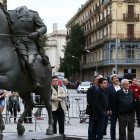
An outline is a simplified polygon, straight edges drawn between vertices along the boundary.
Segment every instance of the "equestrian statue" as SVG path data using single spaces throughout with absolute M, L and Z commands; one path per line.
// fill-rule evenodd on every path
M 25 129 L 23 125 L 23 121 L 27 114 L 34 106 L 30 93 L 34 93 L 40 95 L 46 108 L 48 112 L 48 127 L 45 134 L 52 135 L 53 133 L 53 126 L 52 111 L 50 99 L 51 97 L 51 85 L 52 71 L 51 66 L 47 57 L 40 52 L 41 45 L 40 47 L 37 39 L 45 34 L 47 29 L 36 11 L 30 10 L 25 6 L 22 6 L 8 12 L 4 10 L 2 3 L 0 3 L 0 89 L 3 89 L 11 91 L 15 91 L 19 93 L 19 95 L 26 103 L 28 105 L 18 120 L 17 127 L 17 131 L 19 135 L 24 135 Z M 4 129 L 2 117 L 2 114 L 0 114 L 0 134 L 1 136 Z

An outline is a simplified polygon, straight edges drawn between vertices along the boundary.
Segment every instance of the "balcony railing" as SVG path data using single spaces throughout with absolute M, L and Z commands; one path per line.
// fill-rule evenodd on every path
M 123 20 L 126 21 L 130 21 L 131 22 L 136 21 L 140 21 L 139 14 L 130 15 L 126 14 L 123 14 Z
M 102 38 L 98 39 L 90 44 L 91 48 L 90 49 L 94 48 L 99 45 L 104 44 L 104 42 L 109 41 L 115 41 L 116 39 L 116 34 L 111 34 L 109 35 L 103 36 Z M 117 36 L 118 39 L 120 39 L 120 41 L 130 41 L 128 40 L 135 41 L 139 41 L 140 39 L 140 34 L 129 35 L 129 36 L 126 34 L 124 34 L 118 33 Z
M 103 2 L 103 6 L 106 7 L 113 1 L 111 0 L 106 0 Z
M 106 25 L 108 23 L 112 21 L 112 16 L 111 15 L 107 15 L 106 17 L 101 20 L 97 23 L 96 24 L 96 28 L 99 29 Z
M 136 65 L 140 64 L 140 59 L 131 59 L 127 58 L 129 59 L 119 59 L 117 60 L 118 64 L 121 64 L 126 65 L 124 64 L 129 65 L 127 64 L 131 65 L 129 64 L 135 64 Z M 109 60 L 104 60 L 104 65 L 108 65 L 113 64 L 113 66 L 116 62 L 116 60 L 114 59 L 109 59 L 111 60 L 107 59 Z
M 106 22 L 111 22 L 112 20 L 112 15 L 110 14 L 106 16 Z
M 100 13 L 100 6 L 99 6 L 95 8 L 95 13 Z
M 113 65 L 115 65 L 116 61 L 115 59 L 104 59 L 106 60 L 102 60 L 95 62 L 87 64 L 81 64 L 81 68 L 85 69 L 90 68 L 102 66 Z M 140 59 L 118 59 L 117 61 L 118 63 L 116 64 L 123 65 L 139 65 L 140 63 Z
M 92 27 L 86 31 L 84 33 L 85 37 L 86 36 L 97 30 L 96 26 L 94 24 L 93 27 Z
M 106 21 L 105 18 L 103 19 L 96 24 L 96 28 L 98 29 L 101 28 L 106 25 Z
M 124 0 L 124 2 L 133 3 L 135 3 L 139 1 L 137 0 Z

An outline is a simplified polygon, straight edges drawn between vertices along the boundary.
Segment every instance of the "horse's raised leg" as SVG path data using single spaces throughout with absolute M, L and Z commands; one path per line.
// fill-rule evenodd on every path
M 2 115 L 0 112 L 0 140 L 2 139 L 3 135 L 3 131 L 5 128 L 5 126 Z
M 25 129 L 23 125 L 22 124 L 24 120 L 25 117 L 27 116 L 28 112 L 32 110 L 34 105 L 33 102 L 32 98 L 30 93 L 24 93 L 26 94 L 20 93 L 19 92 L 20 97 L 25 101 L 27 105 L 25 109 L 24 110 L 24 111 L 18 120 L 17 127 L 18 136 L 19 135 L 23 135 L 23 134 L 25 131 Z
M 46 131 L 46 134 L 49 135 L 53 135 L 53 121 L 52 112 L 52 108 L 50 100 L 51 96 L 51 92 L 49 96 L 49 93 L 46 94 L 46 91 L 44 94 L 41 94 L 42 100 L 43 98 L 43 103 L 44 103 L 48 113 L 48 123 L 49 125 Z

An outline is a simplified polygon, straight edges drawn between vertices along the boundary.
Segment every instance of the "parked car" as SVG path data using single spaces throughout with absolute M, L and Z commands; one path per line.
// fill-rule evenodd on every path
M 89 89 L 92 85 L 92 83 L 88 81 L 84 81 L 86 82 L 80 82 L 82 83 L 78 86 L 77 91 L 79 93 L 87 93 L 88 87 Z

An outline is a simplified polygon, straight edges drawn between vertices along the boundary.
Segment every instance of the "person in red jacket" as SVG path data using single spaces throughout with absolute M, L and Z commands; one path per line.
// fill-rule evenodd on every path
M 140 86 L 139 86 L 136 78 L 132 78 L 132 83 L 129 87 L 129 89 L 133 91 L 134 103 L 134 104 L 136 115 L 138 127 L 140 127 Z

